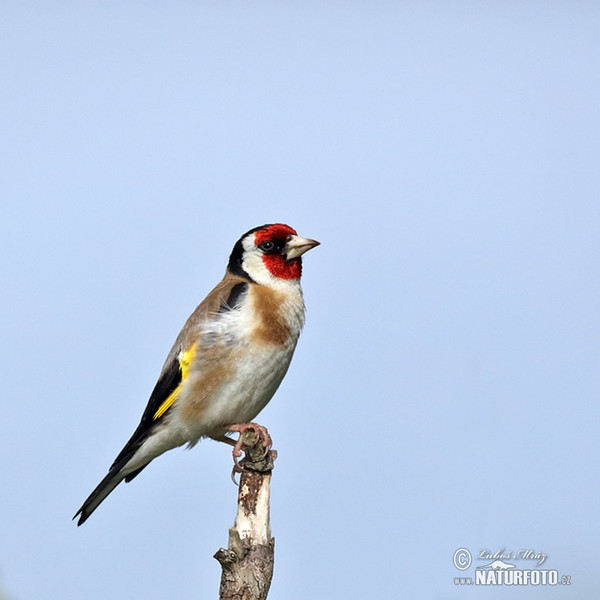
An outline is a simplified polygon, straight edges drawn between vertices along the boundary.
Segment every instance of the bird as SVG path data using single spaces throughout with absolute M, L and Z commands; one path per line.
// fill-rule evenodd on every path
M 107 474 L 84 502 L 73 518 L 81 526 L 121 481 L 130 482 L 153 460 L 168 450 L 187 444 L 191 448 L 203 437 L 234 445 L 234 463 L 240 454 L 242 433 L 249 428 L 261 428 L 265 446 L 271 444 L 266 429 L 251 422 L 272 398 L 286 374 L 305 321 L 305 307 L 300 280 L 302 272 L 302 254 L 320 244 L 316 240 L 300 237 L 294 229 L 282 223 L 272 223 L 253 228 L 241 236 L 231 252 L 224 277 L 198 306 L 187 320 L 169 352 L 138 426 L 110 467 Z M 229 437 L 234 431 L 240 434 L 237 443 Z

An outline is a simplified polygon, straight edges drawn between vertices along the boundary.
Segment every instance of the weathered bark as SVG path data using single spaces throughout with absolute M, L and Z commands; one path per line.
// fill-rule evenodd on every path
M 222 573 L 219 594 L 219 600 L 266 600 L 272 578 L 274 559 L 274 538 L 271 538 L 269 512 L 270 478 L 276 453 L 272 451 L 265 453 L 261 437 L 251 429 L 243 434 L 243 449 L 246 457 L 240 462 L 243 468 L 240 478 L 237 515 L 233 527 L 229 529 L 228 549 L 221 548 L 214 556 L 221 563 Z

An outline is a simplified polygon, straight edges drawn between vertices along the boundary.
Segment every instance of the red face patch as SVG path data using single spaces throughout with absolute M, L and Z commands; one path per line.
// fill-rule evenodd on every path
M 278 223 L 276 224 L 270 225 L 260 230 L 255 233 L 255 242 L 257 245 L 266 240 L 281 241 L 286 241 L 290 235 L 297 235 L 296 231 L 287 225 Z
M 276 277 L 283 279 L 297 279 L 301 277 L 302 269 L 302 263 L 300 257 L 289 260 L 285 260 L 284 256 L 277 254 L 271 255 L 264 255 L 262 259 L 269 272 Z
M 302 262 L 300 257 L 288 260 L 280 253 L 266 254 L 261 257 L 266 267 L 273 276 L 283 279 L 296 279 L 300 278 L 302 270 Z M 274 224 L 260 230 L 255 233 L 255 243 L 258 245 L 263 242 L 269 240 L 283 245 L 291 235 L 297 235 L 296 231 L 290 227 L 284 224 Z

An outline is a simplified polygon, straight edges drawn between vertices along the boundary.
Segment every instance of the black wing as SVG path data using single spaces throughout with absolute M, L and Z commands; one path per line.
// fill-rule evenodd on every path
M 169 408 L 162 405 L 182 382 L 183 375 L 182 364 L 179 359 L 179 351 L 175 352 L 172 350 L 173 359 L 163 371 L 153 391 L 137 428 L 130 439 L 114 461 L 111 470 L 116 467 L 120 469 L 129 461 L 168 412 Z M 219 304 L 219 313 L 237 309 L 249 287 L 248 281 L 241 281 L 232 286 L 225 300 Z M 134 478 L 144 467 L 142 467 L 126 476 L 125 481 L 127 482 Z
M 111 469 L 119 463 L 122 467 L 130 459 L 141 446 L 147 438 L 155 426 L 164 418 L 164 414 L 155 419 L 156 412 L 163 403 L 176 389 L 182 381 L 182 373 L 180 363 L 176 356 L 163 371 L 154 388 L 140 422 L 132 436 L 111 465 Z M 142 470 L 140 469 L 126 477 L 126 481 L 129 481 Z

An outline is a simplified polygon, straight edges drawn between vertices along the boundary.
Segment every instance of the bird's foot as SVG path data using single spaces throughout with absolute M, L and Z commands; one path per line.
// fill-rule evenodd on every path
M 228 431 L 233 432 L 237 432 L 240 434 L 238 439 L 235 444 L 232 452 L 235 464 L 239 467 L 237 459 L 242 456 L 242 442 L 243 436 L 247 431 L 252 430 L 257 434 L 262 441 L 262 444 L 265 449 L 265 457 L 272 446 L 272 440 L 266 427 L 260 425 L 255 423 L 246 423 L 244 424 L 232 424 L 227 426 Z
M 212 436 L 215 440 L 223 442 L 234 447 L 232 451 L 234 466 L 231 475 L 232 481 L 237 485 L 235 478 L 235 473 L 242 473 L 247 467 L 254 471 L 258 466 L 258 471 L 264 471 L 265 467 L 272 469 L 273 462 L 277 457 L 277 452 L 272 449 L 272 440 L 266 427 L 253 423 L 246 423 L 244 424 L 229 424 L 222 426 L 229 432 L 236 432 L 240 434 L 237 441 L 232 439 L 226 435 Z M 242 439 L 247 431 L 253 431 L 258 439 L 254 440 L 246 438 L 246 440 Z M 246 457 L 240 461 L 237 461 L 245 451 Z M 261 455 L 257 453 L 261 448 L 265 450 Z

